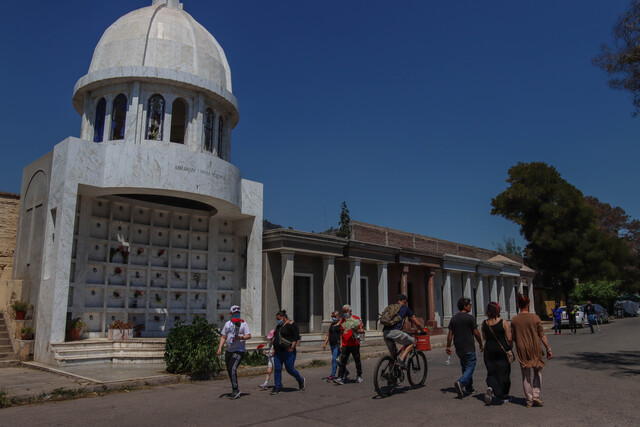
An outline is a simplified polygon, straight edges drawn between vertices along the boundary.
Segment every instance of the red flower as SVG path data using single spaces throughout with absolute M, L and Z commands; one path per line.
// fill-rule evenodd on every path
M 259 350 L 263 348 L 264 347 L 266 347 L 262 344 L 260 344 L 257 348 L 257 350 Z

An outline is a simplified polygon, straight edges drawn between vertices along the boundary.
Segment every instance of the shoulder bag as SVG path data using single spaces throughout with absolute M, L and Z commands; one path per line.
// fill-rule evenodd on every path
M 488 327 L 496 340 L 503 351 L 504 351 L 507 356 L 509 363 L 513 363 L 515 359 L 515 356 L 512 349 L 508 350 L 508 351 L 504 348 L 495 334 L 491 326 L 485 321 L 485 323 Z

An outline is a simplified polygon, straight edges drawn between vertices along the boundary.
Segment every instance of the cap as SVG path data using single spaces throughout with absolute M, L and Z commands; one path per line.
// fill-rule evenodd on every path
M 239 313 L 240 311 L 240 307 L 237 305 L 233 305 L 232 307 L 231 305 L 230 312 L 232 314 Z
M 404 294 L 399 294 L 397 297 L 397 301 L 402 301 L 407 300 L 407 296 Z
M 271 339 L 274 337 L 275 330 L 271 330 L 267 336 L 266 335 L 266 339 L 270 340 Z

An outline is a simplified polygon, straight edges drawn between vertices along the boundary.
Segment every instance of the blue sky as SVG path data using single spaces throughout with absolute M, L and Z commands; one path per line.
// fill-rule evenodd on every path
M 505 189 L 508 168 L 518 162 L 548 162 L 583 193 L 620 207 L 640 219 L 639 119 L 631 116 L 633 110 L 629 94 L 608 89 L 606 74 L 590 64 L 602 44 L 610 42 L 613 23 L 628 6 L 628 1 L 575 0 L 569 1 L 384 1 L 380 0 L 318 1 L 184 1 L 185 9 L 214 35 L 225 51 L 231 67 L 234 93 L 240 102 L 240 121 L 232 135 L 232 159 L 246 178 L 264 183 L 264 215 L 270 221 L 302 230 L 317 231 L 338 223 L 341 201 L 347 201 L 352 219 L 487 248 L 507 235 L 524 245 L 516 226 L 490 214 L 490 200 Z M 151 4 L 151 0 L 5 2 L 0 19 L 1 53 L 0 82 L 5 100 L 0 106 L 2 155 L 0 159 L 0 191 L 19 192 L 23 167 L 46 153 L 67 136 L 79 136 L 80 118 L 71 105 L 73 84 L 87 72 L 93 50 L 105 29 L 124 13 Z

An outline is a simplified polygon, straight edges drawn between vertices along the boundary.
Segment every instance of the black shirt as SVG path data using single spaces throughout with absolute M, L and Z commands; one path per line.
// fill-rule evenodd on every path
M 329 327 L 329 344 L 332 346 L 339 345 L 341 336 L 341 327 L 339 322 L 336 322 Z
M 280 345 L 280 336 L 287 340 L 292 342 L 300 340 L 299 327 L 294 323 L 288 323 L 282 326 L 280 325 L 277 326 L 274 333 L 274 346 L 277 351 L 287 351 L 290 346 L 284 346 Z
M 449 330 L 453 331 L 454 339 L 454 344 L 457 352 L 462 352 L 466 353 L 471 352 L 475 352 L 474 335 L 473 331 L 477 329 L 477 324 L 475 319 L 471 314 L 460 312 L 451 318 L 449 325 Z

